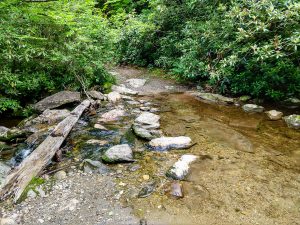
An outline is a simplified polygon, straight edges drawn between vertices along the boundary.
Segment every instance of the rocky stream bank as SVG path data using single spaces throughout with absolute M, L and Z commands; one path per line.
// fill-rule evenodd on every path
M 112 92 L 106 95 L 94 90 L 87 93 L 94 100 L 91 108 L 85 112 L 53 159 L 40 174 L 27 188 L 20 204 L 12 205 L 8 202 L 1 202 L 1 224 L 163 224 L 299 224 L 300 153 L 299 112 L 295 108 L 292 113 L 281 112 L 237 99 L 229 98 L 214 94 L 192 91 L 169 81 L 159 79 L 146 74 L 140 70 L 120 68 L 113 71 L 119 80 L 119 85 L 112 88 Z M 39 102 L 36 106 L 42 113 L 37 117 L 24 120 L 18 129 L 1 128 L 1 176 L 4 178 L 11 167 L 16 167 L 50 134 L 57 123 L 71 114 L 63 105 L 81 101 L 79 94 L 71 92 L 62 92 Z

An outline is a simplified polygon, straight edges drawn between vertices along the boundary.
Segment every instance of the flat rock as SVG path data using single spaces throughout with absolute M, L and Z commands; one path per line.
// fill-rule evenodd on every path
M 148 127 L 155 127 L 160 126 L 159 124 L 160 116 L 157 115 L 149 112 L 145 112 L 141 113 L 135 120 L 135 124 L 136 123 L 143 125 L 151 125 Z
M 104 94 L 103 94 L 100 92 L 93 90 L 92 91 L 88 91 L 87 94 L 92 98 L 98 100 L 104 100 L 105 98 Z
M 126 81 L 131 87 L 136 88 L 138 88 L 144 86 L 146 82 L 146 80 L 144 79 L 129 79 Z
M 164 137 L 153 139 L 149 142 L 149 145 L 152 149 L 162 151 L 172 149 L 183 149 L 191 147 L 192 143 L 191 144 L 192 140 L 188 137 L 184 136 L 180 136 L 178 137 Z
M 264 111 L 264 107 L 256 105 L 257 104 L 246 104 L 242 106 L 242 109 L 246 112 L 254 112 L 259 113 Z
M 283 114 L 282 112 L 274 110 L 269 110 L 271 111 L 267 111 L 266 113 L 269 119 L 272 120 L 280 120 L 282 118 Z
M 134 161 L 133 158 L 133 154 L 132 150 L 128 144 L 123 144 L 121 145 L 117 145 L 110 148 L 103 154 L 102 159 L 105 162 L 109 163 L 126 162 L 130 162 Z
M 100 119 L 100 121 L 106 122 L 115 121 L 119 120 L 121 117 L 125 116 L 125 111 L 121 109 L 116 109 L 112 110 L 103 114 Z
M 184 197 L 182 185 L 177 181 L 175 183 L 174 181 L 171 185 L 170 192 L 170 194 L 176 198 L 182 198 Z
M 42 114 L 35 118 L 31 120 L 26 121 L 25 123 L 25 127 L 34 126 L 32 125 L 41 124 L 47 124 L 51 125 L 57 123 L 61 121 L 67 117 L 71 115 L 70 111 L 66 109 L 55 109 L 49 110 L 51 109 L 46 109 Z
M 96 145 L 100 145 L 101 146 L 105 145 L 109 143 L 107 140 L 99 140 L 95 139 L 91 139 L 87 141 L 86 144 Z
M 191 92 L 192 95 L 204 100 L 211 102 L 217 103 L 221 103 L 232 104 L 234 103 L 234 99 L 232 98 L 227 97 L 217 94 L 210 93 L 204 92 Z
M 155 138 L 157 138 L 161 136 L 161 135 L 160 131 L 156 130 L 148 130 L 135 124 L 132 126 L 133 132 L 134 130 L 135 135 L 143 139 L 151 141 L 149 140 L 151 140 Z
M 189 171 L 189 165 L 197 159 L 198 157 L 194 155 L 187 154 L 182 156 L 181 157 L 167 172 L 166 175 L 176 180 L 183 180 L 188 175 Z
M 112 90 L 121 94 L 136 95 L 138 94 L 138 92 L 130 89 L 123 86 L 119 86 L 113 85 L 112 88 Z
M 107 95 L 107 97 L 109 102 L 115 103 L 121 99 L 121 97 L 120 93 L 119 93 L 115 91 L 111 92 Z
M 105 130 L 109 130 L 107 128 L 100 124 L 95 124 L 94 127 L 96 129 Z
M 294 115 L 290 115 L 282 118 L 284 119 L 284 120 L 288 126 L 289 127 L 295 129 L 300 129 L 300 115 L 292 114 Z
M 75 102 L 79 102 L 81 101 L 80 92 L 64 91 L 62 91 L 43 99 L 34 105 L 34 108 L 39 111 L 41 112 L 47 109 L 51 109 L 56 108 L 63 105 Z

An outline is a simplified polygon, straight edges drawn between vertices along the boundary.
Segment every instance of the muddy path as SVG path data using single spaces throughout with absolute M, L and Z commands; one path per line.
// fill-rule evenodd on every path
M 49 165 L 43 176 L 46 181 L 42 186 L 44 193 L 27 199 L 14 208 L 1 208 L 1 216 L 13 224 L 92 224 L 115 224 L 119 225 L 136 224 L 160 225 L 229 224 L 300 224 L 300 132 L 287 127 L 283 121 L 269 121 L 263 113 L 251 114 L 245 113 L 240 107 L 212 104 L 200 101 L 185 92 L 191 90 L 170 80 L 156 78 L 145 70 L 123 67 L 112 70 L 119 83 L 128 86 L 127 80 L 134 78 L 146 79 L 146 84 L 138 88 L 130 88 L 140 92 L 138 96 L 125 98 L 117 104 L 104 103 L 94 115 L 86 115 L 70 135 L 64 148 L 70 149 L 61 163 Z M 147 141 L 137 138 L 132 132 L 131 126 L 136 118 L 143 110 L 156 109 L 155 113 L 161 117 L 160 122 L 163 135 L 172 137 L 179 136 L 189 136 L 194 144 L 190 149 L 163 151 L 151 151 L 147 146 Z M 184 154 L 193 154 L 199 158 L 191 165 L 190 174 L 183 181 L 175 181 L 182 186 L 184 196 L 178 199 L 170 194 L 174 181 L 166 176 L 166 171 Z M 99 162 L 104 151 L 117 144 L 128 144 L 133 148 L 135 161 L 130 163 L 105 164 L 94 170 L 83 161 L 87 159 Z M 116 108 L 124 110 L 127 114 L 121 120 L 103 124 L 108 130 L 98 130 L 93 127 L 103 114 Z M 66 172 L 61 178 L 53 173 L 59 169 Z

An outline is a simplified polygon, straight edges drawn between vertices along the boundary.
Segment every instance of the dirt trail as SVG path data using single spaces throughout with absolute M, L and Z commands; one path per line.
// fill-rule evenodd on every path
M 44 197 L 40 196 L 25 201 L 11 209 L 1 209 L 2 217 L 13 220 L 15 224 L 37 225 L 41 224 L 52 225 L 56 224 L 81 225 L 133 225 L 137 224 L 158 225 L 247 224 L 300 224 L 300 153 L 300 133 L 287 129 L 282 121 L 272 122 L 266 120 L 263 114 L 249 115 L 242 112 L 240 108 L 207 104 L 199 101 L 185 94 L 176 94 L 190 89 L 170 80 L 160 79 L 143 69 L 136 69 L 128 67 L 114 68 L 111 72 L 116 75 L 119 84 L 126 84 L 126 80 L 134 78 L 142 78 L 147 80 L 146 84 L 139 88 L 130 88 L 143 93 L 137 98 L 151 103 L 160 109 L 161 124 L 164 135 L 173 136 L 185 135 L 191 137 L 196 144 L 191 149 L 165 152 L 144 151 L 136 154 L 138 160 L 131 164 L 123 164 L 113 165 L 104 173 L 85 173 L 81 171 L 79 163 L 65 169 L 67 173 L 66 178 L 55 181 L 51 178 L 42 186 L 49 190 Z M 169 188 L 172 181 L 165 176 L 166 171 L 181 155 L 191 153 L 199 156 L 199 160 L 192 165 L 191 172 L 187 179 L 181 182 L 184 189 L 185 198 L 175 199 L 169 195 Z M 156 182 L 156 190 L 146 198 L 138 198 L 137 194 L 146 185 Z M 241 150 L 250 141 L 253 145 L 253 153 L 245 152 Z M 120 126 L 122 130 L 127 130 L 129 125 L 126 120 L 120 124 L 114 125 L 113 129 Z M 143 142 L 136 141 L 136 149 L 145 149 Z M 124 136 L 122 132 L 123 137 L 118 137 L 118 143 Z

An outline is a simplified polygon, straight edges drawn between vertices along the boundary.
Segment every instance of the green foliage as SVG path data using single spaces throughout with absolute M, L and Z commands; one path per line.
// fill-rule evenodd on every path
M 153 65 L 168 69 L 180 79 L 198 81 L 209 81 L 219 92 L 231 94 L 246 94 L 254 96 L 278 100 L 288 96 L 300 96 L 299 70 L 300 56 L 299 52 L 300 40 L 300 5 L 299 1 L 282 0 L 278 1 L 272 0 L 264 0 L 260 1 L 250 0 L 158 0 L 152 6 L 152 13 L 145 16 L 132 17 L 127 20 L 118 44 L 120 57 L 120 61 L 142 65 Z
M 29 2 L 18 0 L 5 0 L 0 3 L 0 84 L 0 96 L 2 95 L 0 106 L 0 112 L 8 110 L 17 110 L 27 102 L 35 99 L 39 99 L 44 95 L 63 89 L 81 90 L 83 82 L 87 89 L 93 85 L 100 85 L 106 82 L 113 81 L 103 67 L 103 63 L 111 59 L 111 52 L 112 46 L 110 31 L 99 10 L 94 7 L 94 1 L 90 0 L 79 0 L 69 1 L 65 0 L 44 2 Z

